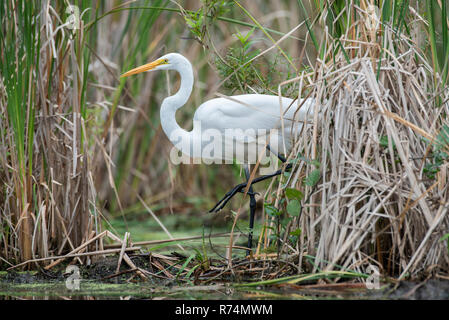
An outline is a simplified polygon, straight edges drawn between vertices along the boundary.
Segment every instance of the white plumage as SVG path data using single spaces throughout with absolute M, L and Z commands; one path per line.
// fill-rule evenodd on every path
M 193 163 L 231 163 L 235 161 L 245 164 L 246 184 L 242 184 L 235 187 L 222 198 L 210 211 L 215 212 L 221 210 L 228 201 L 239 191 L 243 192 L 243 188 L 249 183 L 250 176 L 248 164 L 259 162 L 263 165 L 268 163 L 273 155 L 267 148 L 268 143 L 270 150 L 277 155 L 287 152 L 291 148 L 292 139 L 301 131 L 303 124 L 312 118 L 314 102 L 310 99 L 298 102 L 288 98 L 271 95 L 250 94 L 219 98 L 210 100 L 200 105 L 194 114 L 192 131 L 187 131 L 180 127 L 176 121 L 175 112 L 186 103 L 192 91 L 194 81 L 192 67 L 189 61 L 181 55 L 176 53 L 170 53 L 150 63 L 126 72 L 122 77 L 152 70 L 175 70 L 180 74 L 181 80 L 180 88 L 175 95 L 165 98 L 162 103 L 160 113 L 162 127 L 165 133 L 174 146 L 170 154 L 170 160 L 175 164 L 182 162 L 188 162 L 193 159 Z M 250 183 L 247 191 L 250 198 L 250 216 L 248 242 L 248 249 L 252 248 L 252 235 L 256 206 L 255 194 Z M 281 174 L 282 170 L 259 177 L 257 182 Z M 284 161 L 283 157 L 278 158 Z M 291 167 L 290 163 L 286 168 Z M 256 182 L 255 178 L 251 183 Z
M 176 111 L 186 103 L 192 91 L 194 81 L 192 67 L 189 61 L 183 56 L 177 53 L 171 53 L 163 56 L 155 61 L 127 72 L 122 77 L 146 71 L 157 70 L 175 70 L 180 74 L 181 80 L 180 88 L 176 94 L 165 99 L 162 104 L 160 113 L 163 130 L 174 146 L 186 156 L 195 159 L 201 158 L 205 163 L 237 160 L 241 163 L 254 163 L 263 152 L 269 142 L 270 149 L 278 154 L 284 154 L 290 149 L 293 138 L 301 131 L 303 123 L 311 120 L 313 116 L 313 100 L 308 98 L 298 111 L 298 102 L 288 98 L 273 95 L 251 94 L 223 97 L 209 100 L 200 105 L 194 114 L 192 131 L 186 131 L 177 124 L 175 117 Z M 172 152 L 171 157 L 180 156 Z

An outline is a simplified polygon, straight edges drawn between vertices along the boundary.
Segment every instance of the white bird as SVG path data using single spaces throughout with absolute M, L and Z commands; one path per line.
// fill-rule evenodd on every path
M 194 82 L 193 72 L 191 63 L 183 55 L 176 53 L 169 53 L 152 62 L 126 72 L 120 77 L 125 77 L 147 71 L 162 70 L 174 70 L 179 73 L 181 81 L 180 87 L 177 93 L 164 99 L 161 106 L 160 115 L 162 128 L 169 139 L 174 145 L 176 152 L 171 154 L 172 161 L 180 161 L 178 150 L 188 158 L 200 159 L 207 163 L 220 161 L 230 163 L 234 160 L 246 164 L 244 172 L 249 180 L 249 172 L 247 164 L 255 163 L 260 155 L 267 149 L 284 162 L 285 158 L 280 154 L 287 154 L 296 135 L 301 131 L 303 123 L 311 119 L 313 115 L 313 99 L 297 100 L 273 95 L 249 94 L 211 99 L 200 105 L 194 114 L 192 131 L 186 131 L 178 125 L 175 115 L 177 110 L 186 104 L 191 94 Z M 243 190 L 247 184 L 240 184 L 228 193 L 211 211 L 219 211 L 234 194 Z M 250 197 L 250 229 L 252 230 L 256 204 L 251 185 L 248 191 Z M 250 185 L 281 173 L 281 169 L 272 174 L 253 179 Z M 252 231 L 249 236 L 248 247 L 252 246 Z

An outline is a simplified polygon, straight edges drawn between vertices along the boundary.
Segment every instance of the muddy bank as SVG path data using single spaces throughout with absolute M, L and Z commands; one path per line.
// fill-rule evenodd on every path
M 55 270 L 42 270 L 31 272 L 4 271 L 0 272 L 0 299 L 20 299 L 24 298 L 43 299 L 58 299 L 62 298 L 81 299 L 225 299 L 405 299 L 410 300 L 449 299 L 449 280 L 441 279 L 432 279 L 420 282 L 404 281 L 397 283 L 383 283 L 379 290 L 369 290 L 361 283 L 354 280 L 337 283 L 323 284 L 287 285 L 281 284 L 252 287 L 236 287 L 237 281 L 229 279 L 221 279 L 195 284 L 173 278 L 163 277 L 152 267 L 148 257 L 136 256 L 131 258 L 136 267 L 146 270 L 155 276 L 143 281 L 123 263 L 117 274 L 116 270 L 118 261 L 116 257 L 111 257 L 100 260 L 88 266 L 79 266 L 79 277 L 78 288 L 73 288 L 73 272 L 67 272 L 67 265 L 61 265 Z
M 449 280 L 431 279 L 426 281 L 420 282 L 412 282 L 404 281 L 400 283 L 396 290 L 393 288 L 389 298 L 396 299 L 426 300 L 445 300 L 449 299 Z

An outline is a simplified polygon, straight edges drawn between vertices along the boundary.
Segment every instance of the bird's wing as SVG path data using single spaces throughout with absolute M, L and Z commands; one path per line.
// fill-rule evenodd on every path
M 248 132 L 251 137 L 251 131 L 255 131 L 257 136 L 257 131 L 276 129 L 281 129 L 281 111 L 279 97 L 272 95 L 247 94 L 249 95 L 240 95 L 227 98 L 219 98 L 210 100 L 202 104 L 197 110 L 193 119 L 201 123 L 201 130 L 212 129 L 217 129 L 223 132 L 227 129 L 241 129 Z M 305 110 L 310 108 L 308 105 L 301 109 L 299 113 L 295 114 L 297 103 L 291 99 L 282 97 L 282 108 L 287 111 L 283 113 L 284 126 L 291 126 L 291 120 L 296 119 L 303 120 L 307 118 L 306 112 L 311 110 Z

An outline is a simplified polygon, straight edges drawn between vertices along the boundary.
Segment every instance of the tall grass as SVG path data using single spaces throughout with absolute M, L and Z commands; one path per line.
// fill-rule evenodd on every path
M 146 212 L 135 196 L 141 194 L 146 202 L 164 210 L 176 208 L 173 203 L 174 179 L 180 180 L 183 171 L 188 173 L 187 181 L 194 181 L 197 168 L 180 168 L 181 174 L 176 174 L 167 161 L 169 143 L 158 143 L 163 137 L 159 123 L 158 106 L 162 97 L 168 94 L 165 81 L 155 81 L 151 78 L 140 78 L 127 86 L 117 78 L 121 71 L 145 62 L 167 51 L 189 51 L 191 60 L 199 56 L 201 78 L 208 78 L 206 60 L 201 51 L 201 45 L 191 39 L 182 40 L 178 34 L 171 33 L 175 27 L 185 37 L 189 37 L 183 16 L 173 14 L 168 1 L 138 1 L 134 3 L 115 3 L 111 1 L 72 1 L 78 10 L 71 12 L 67 2 L 44 0 L 20 2 L 6 0 L 0 5 L 1 33 L 0 43 L 1 70 L 1 148 L 0 177 L 1 181 L 0 244 L 2 261 L 17 262 L 37 257 L 47 257 L 69 251 L 101 231 L 104 216 Z M 70 17 L 80 17 L 75 29 L 71 28 Z M 194 104 L 199 105 L 203 98 L 197 91 Z M 204 179 L 207 171 L 200 169 Z M 186 202 L 183 198 L 180 202 L 183 207 Z
M 427 1 L 423 7 L 420 2 L 404 1 L 376 1 L 377 10 L 370 10 L 371 1 L 317 2 L 314 11 L 318 14 L 315 22 L 323 27 L 321 41 L 312 41 L 320 58 L 313 68 L 313 82 L 306 76 L 300 78 L 305 83 L 303 88 L 311 87 L 321 113 L 300 137 L 289 158 L 319 160 L 322 179 L 315 185 L 310 185 L 302 177 L 308 177 L 316 168 L 316 163 L 299 161 L 283 185 L 303 191 L 301 216 L 290 216 L 290 222 L 284 226 L 281 251 L 297 254 L 299 266 L 312 271 L 328 271 L 344 267 L 364 273 L 372 264 L 385 274 L 403 277 L 427 273 L 433 274 L 448 270 L 449 262 L 447 244 L 442 240 L 449 224 L 447 174 L 449 154 L 441 149 L 435 142 L 447 126 L 449 89 L 447 83 L 447 63 L 449 56 L 447 37 L 447 5 L 443 2 Z M 280 210 L 291 200 L 279 188 L 276 203 Z M 305 252 L 316 257 L 312 266 L 304 258 Z M 301 231 L 293 239 L 288 235 L 297 228 Z M 309 26 L 310 38 L 317 38 Z M 259 250 L 269 247 L 265 240 Z M 276 224 L 275 220 L 270 220 L 271 227 Z
M 95 227 L 95 193 L 89 180 L 90 173 L 85 126 L 86 114 L 86 83 L 89 54 L 82 43 L 90 37 L 62 26 L 67 17 L 65 3 L 46 1 L 3 1 L 0 6 L 1 31 L 0 40 L 1 76 L 0 125 L 2 130 L 0 173 L 1 181 L 0 238 L 1 256 L 10 262 L 28 260 L 37 256 L 44 257 L 74 248 L 90 237 Z M 80 1 L 78 6 L 88 17 L 96 11 L 88 1 Z
M 34 113 L 35 93 L 37 89 L 34 82 L 33 73 L 39 72 L 39 52 L 36 48 L 35 43 L 40 43 L 37 30 L 37 24 L 32 21 L 36 8 L 31 4 L 6 2 L 2 5 L 0 15 L 6 17 L 8 12 L 19 12 L 21 17 L 16 25 L 13 19 L 4 22 L 1 38 L 2 62 L 2 73 L 4 81 L 3 89 L 6 94 L 3 99 L 8 122 L 6 126 L 10 128 L 11 136 L 6 137 L 11 147 L 9 151 L 15 170 L 11 173 L 10 177 L 14 182 L 11 186 L 16 197 L 15 206 L 15 218 L 17 222 L 16 232 L 20 235 L 19 240 L 23 259 L 31 259 L 31 241 L 32 225 L 29 207 L 32 197 L 31 178 L 33 159 Z M 17 47 L 9 45 L 15 41 L 19 35 L 22 41 Z
M 146 211 L 139 197 L 157 213 L 202 214 L 239 178 L 239 169 L 199 165 L 172 166 L 168 156 L 171 146 L 162 131 L 159 121 L 159 106 L 162 99 L 176 90 L 179 80 L 170 73 L 141 75 L 126 83 L 117 77 L 123 71 L 172 51 L 182 52 L 194 64 L 196 83 L 189 105 L 197 106 L 217 93 L 280 92 L 294 97 L 312 97 L 320 111 L 298 139 L 288 160 L 295 163 L 294 171 L 285 174 L 279 184 L 268 183 L 255 189 L 267 191 L 258 200 L 264 204 L 263 227 L 256 253 L 282 252 L 302 270 L 312 271 L 351 270 L 364 273 L 371 264 L 388 274 L 401 276 L 448 270 L 447 241 L 442 241 L 448 225 L 448 207 L 446 136 L 448 105 L 448 7 L 446 1 L 301 1 L 214 1 L 176 4 L 166 0 L 126 2 L 106 1 L 73 1 L 82 15 L 78 29 L 69 29 L 67 2 L 46 0 L 30 1 L 7 1 L 0 3 L 0 149 L 0 257 L 10 263 L 61 254 L 90 239 L 102 229 L 105 216 L 144 219 Z M 177 118 L 184 128 L 190 128 L 195 107 L 185 107 Z M 281 37 L 303 22 L 302 27 L 281 41 Z M 272 46 L 273 50 L 252 61 L 255 55 Z M 242 201 L 236 198 L 228 205 L 235 209 Z
M 107 123 L 109 136 L 106 145 L 114 148 L 107 150 L 115 165 L 98 166 L 99 174 L 105 178 L 96 179 L 101 201 L 105 203 L 105 210 L 113 216 L 138 217 L 146 216 L 146 211 L 137 199 L 135 194 L 140 194 L 147 203 L 153 205 L 155 210 L 164 213 L 172 212 L 193 213 L 207 211 L 226 189 L 226 184 L 210 186 L 217 180 L 228 181 L 228 186 L 236 181 L 232 171 L 219 170 L 218 166 L 186 165 L 172 166 L 168 159 L 171 145 L 163 133 L 159 121 L 159 107 L 162 99 L 174 92 L 179 84 L 177 76 L 150 73 L 127 82 L 125 88 L 121 82 L 115 92 L 104 92 L 105 99 L 113 101 L 113 107 L 118 104 L 131 109 L 131 111 L 115 110 L 114 121 Z M 183 53 L 195 66 L 196 85 L 187 106 L 180 111 L 179 122 L 186 128 L 191 127 L 193 115 L 196 107 L 209 98 L 214 97 L 216 86 L 220 81 L 212 65 L 215 55 L 211 54 L 215 46 L 222 55 L 226 48 L 225 44 L 230 44 L 238 40 L 231 35 L 239 28 L 258 28 L 252 21 L 247 22 L 240 18 L 241 13 L 229 8 L 225 16 L 217 16 L 217 11 L 203 8 L 200 2 L 191 7 L 180 8 L 166 1 L 154 2 L 141 1 L 125 8 L 116 8 L 108 7 L 104 12 L 112 12 L 99 21 L 100 25 L 114 22 L 120 42 L 111 41 L 111 59 L 119 58 L 122 70 L 150 61 L 165 53 L 176 51 Z M 198 12 L 210 18 L 204 18 L 205 25 L 198 23 L 199 29 L 208 28 L 207 32 L 217 37 L 217 44 L 194 36 L 197 34 L 186 28 L 186 21 L 191 21 L 192 26 L 199 22 L 191 18 L 200 15 L 193 12 Z M 103 38 L 115 38 L 108 28 L 100 33 Z M 113 176 L 116 194 L 110 192 L 110 176 Z M 141 35 L 136 42 L 135 34 Z M 104 157 L 101 153 L 97 153 L 98 158 Z M 122 18 L 125 11 L 128 19 Z

